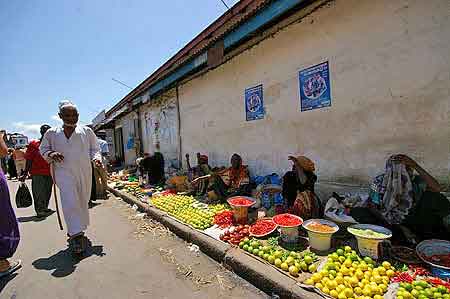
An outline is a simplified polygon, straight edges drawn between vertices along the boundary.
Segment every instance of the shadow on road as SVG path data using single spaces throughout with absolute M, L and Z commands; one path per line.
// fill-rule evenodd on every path
M 95 202 L 90 201 L 89 204 L 89 209 L 95 208 L 96 207 L 100 205 L 101 205 L 101 203 Z
M 103 246 L 91 246 L 87 251 L 82 257 L 74 257 L 69 249 L 62 250 L 55 254 L 47 258 L 42 258 L 35 260 L 32 264 L 36 269 L 43 270 L 54 271 L 50 274 L 55 277 L 65 277 L 72 274 L 75 270 L 78 263 L 87 258 L 93 255 L 102 257 L 102 256 L 106 255 L 103 251 Z
M 32 222 L 40 222 L 45 220 L 46 219 L 45 217 L 29 216 L 22 216 L 24 217 L 19 217 L 18 216 L 17 221 L 21 223 Z
M 14 273 L 12 274 L 2 278 L 0 278 L 0 295 L 1 293 L 8 283 L 18 275 L 18 273 Z

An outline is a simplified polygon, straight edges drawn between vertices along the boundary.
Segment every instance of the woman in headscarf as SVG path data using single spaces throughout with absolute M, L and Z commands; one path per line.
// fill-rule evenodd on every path
M 208 156 L 197 153 L 197 166 L 191 167 L 190 163 L 189 154 L 186 154 L 186 160 L 188 171 L 188 178 L 191 182 L 196 179 L 203 176 L 210 175 L 211 173 L 211 168 L 208 163 L 209 161 Z M 206 194 L 208 185 L 208 181 L 204 180 L 200 180 L 192 185 L 192 193 L 197 196 L 201 196 Z
M 294 214 L 301 217 L 305 220 L 320 217 L 321 211 L 321 206 L 320 201 L 314 192 L 314 186 L 317 180 L 317 177 L 314 172 L 315 170 L 315 165 L 310 159 L 304 156 L 292 157 L 294 156 L 289 156 L 289 160 L 293 162 L 292 170 L 286 173 L 283 178 L 283 189 L 282 194 L 287 208 L 287 212 Z
M 223 201 L 230 197 L 239 195 L 246 196 L 250 196 L 253 186 L 250 181 L 250 177 L 248 167 L 243 164 L 241 156 L 237 154 L 233 154 L 231 158 L 231 167 L 213 172 L 209 175 L 198 178 L 191 183 L 197 184 L 201 181 L 208 179 L 209 183 L 208 191 L 208 197 L 210 201 Z
M 395 155 L 390 157 L 386 163 L 385 174 L 376 177 L 370 187 L 370 200 L 368 209 L 352 209 L 351 214 L 357 221 L 367 223 L 382 224 L 392 228 L 396 231 L 403 232 L 404 235 L 408 235 L 406 239 L 411 239 L 409 228 L 419 239 L 440 238 L 449 239 L 450 235 L 444 224 L 444 220 L 450 213 L 450 202 L 445 196 L 441 194 L 441 188 L 437 180 L 433 177 L 415 161 L 406 155 Z
M 7 259 L 11 258 L 15 252 L 19 243 L 20 238 L 17 220 L 13 209 L 11 205 L 9 191 L 6 179 L 4 174 L 0 167 L 0 278 L 8 275 L 20 268 L 21 264 L 20 260 L 12 262 Z M 7 155 L 7 148 L 3 138 L 3 132 L 0 130 L 0 159 Z

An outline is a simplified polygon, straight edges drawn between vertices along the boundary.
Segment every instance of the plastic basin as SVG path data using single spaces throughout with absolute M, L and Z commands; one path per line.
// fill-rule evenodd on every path
M 310 247 L 318 251 L 328 251 L 331 247 L 331 241 L 332 235 L 338 231 L 339 229 L 338 225 L 333 222 L 327 220 L 321 219 L 312 219 L 305 221 L 302 226 L 306 230 L 308 234 Z M 330 226 L 335 229 L 331 232 L 323 232 L 315 231 L 307 226 L 314 222 Z

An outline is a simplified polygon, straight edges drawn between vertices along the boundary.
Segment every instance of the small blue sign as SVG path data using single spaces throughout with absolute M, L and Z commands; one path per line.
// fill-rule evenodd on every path
M 264 118 L 265 112 L 263 100 L 263 84 L 257 86 L 245 89 L 245 98 L 246 120 L 250 121 Z
M 134 137 L 130 136 L 128 139 L 127 144 L 127 150 L 130 150 L 134 148 Z
M 319 108 L 331 106 L 331 94 L 330 81 L 329 66 L 328 61 L 323 63 L 322 63 L 300 71 L 299 74 L 300 100 L 301 107 L 301 111 L 306 111 Z

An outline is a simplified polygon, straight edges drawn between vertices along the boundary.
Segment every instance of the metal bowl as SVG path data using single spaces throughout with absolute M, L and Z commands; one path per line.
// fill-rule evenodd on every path
M 416 250 L 417 254 L 420 258 L 424 262 L 428 264 L 432 267 L 442 269 L 450 272 L 450 267 L 446 267 L 442 265 L 436 264 L 427 260 L 425 257 L 436 254 L 446 254 L 450 253 L 450 242 L 445 240 L 432 239 L 428 240 L 425 240 L 421 242 L 416 246 Z

